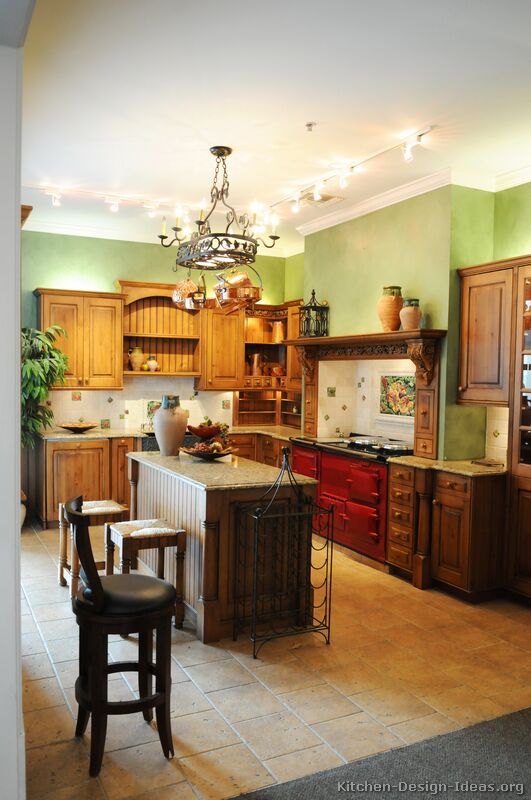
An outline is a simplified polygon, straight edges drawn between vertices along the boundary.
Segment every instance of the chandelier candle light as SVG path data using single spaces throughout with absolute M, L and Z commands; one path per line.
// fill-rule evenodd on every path
M 225 159 L 231 154 L 232 148 L 225 146 L 214 146 L 209 151 L 217 158 L 213 183 L 210 194 L 212 206 L 205 216 L 205 203 L 202 204 L 199 218 L 195 223 L 198 229 L 190 234 L 189 229 L 180 228 L 180 220 L 177 216 L 176 224 L 172 229 L 174 236 L 169 242 L 166 233 L 166 219 L 162 220 L 162 232 L 158 237 L 163 247 L 169 247 L 177 242 L 178 247 L 175 270 L 180 267 L 203 270 L 215 270 L 254 263 L 259 243 L 269 249 L 274 247 L 279 236 L 275 233 L 279 218 L 272 214 L 271 219 L 272 232 L 269 236 L 270 244 L 255 235 L 260 227 L 256 221 L 256 214 L 252 213 L 252 218 L 245 212 L 239 215 L 228 201 L 229 191 L 229 183 Z M 211 232 L 210 219 L 219 203 L 226 208 L 226 226 L 224 232 Z M 234 226 L 237 232 L 230 230 Z M 221 167 L 221 179 L 219 175 Z

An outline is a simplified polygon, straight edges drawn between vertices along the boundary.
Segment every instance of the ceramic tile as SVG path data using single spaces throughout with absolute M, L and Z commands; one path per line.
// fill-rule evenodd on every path
M 66 701 L 60 685 L 55 676 L 38 680 L 32 680 L 24 683 L 22 697 L 23 701 L 24 711 L 35 711 L 50 707 L 63 705 Z
M 211 645 L 206 645 L 197 640 L 187 641 L 172 645 L 172 656 L 182 668 L 201 664 L 213 661 L 222 660 L 230 657 L 229 653 L 219 647 Z
M 89 748 L 84 740 L 71 738 L 68 742 L 35 748 L 27 751 L 26 762 L 26 774 L 27 796 L 28 800 L 40 800 L 46 795 L 54 797 L 56 792 L 63 788 L 79 786 L 92 782 L 88 777 L 89 754 Z
M 38 629 L 36 624 L 31 614 L 31 613 L 21 615 L 20 622 L 20 629 L 21 635 L 30 634 L 38 634 Z
M 41 800 L 106 800 L 104 792 L 99 779 L 91 779 L 90 782 L 75 786 L 71 786 L 48 793 L 45 795 L 40 795 Z
M 201 797 L 207 800 L 217 800 L 252 791 L 274 784 L 275 780 L 271 774 L 244 744 L 239 744 L 181 759 L 180 765 L 186 777 L 199 793 Z
M 350 664 L 323 672 L 324 676 L 329 683 L 345 695 L 354 695 L 358 693 L 384 687 L 394 683 L 385 675 L 372 666 L 358 659 L 352 659 Z
M 69 618 L 59 619 L 39 622 L 39 627 L 42 635 L 47 642 L 60 639 L 64 639 L 69 637 L 73 637 L 77 638 L 79 634 L 79 629 L 75 617 L 72 613 Z
M 294 780 L 301 777 L 342 765 L 345 761 L 324 744 L 272 758 L 264 762 L 267 768 L 279 782 Z
M 521 688 L 511 689 L 494 695 L 489 698 L 498 705 L 503 707 L 508 713 L 531 707 L 531 682 Z
M 173 785 L 149 790 L 133 797 L 130 797 L 126 800 L 197 800 L 197 796 L 189 783 L 185 780 Z
M 317 685 L 324 682 L 322 678 L 316 673 L 305 669 L 296 662 L 285 662 L 285 663 L 256 667 L 253 671 L 259 681 L 265 684 L 273 693 L 278 694 Z
M 238 736 L 215 710 L 211 710 L 179 717 L 172 721 L 172 727 L 175 755 L 180 758 L 233 744 L 240 743 Z
M 100 778 L 108 800 L 120 800 L 137 796 L 143 792 L 151 791 L 175 784 L 185 779 L 176 759 L 166 759 L 163 754 L 160 743 L 158 741 L 105 753 Z
M 278 713 L 241 722 L 234 725 L 235 729 L 250 746 L 260 759 L 264 760 L 319 744 L 319 740 L 313 731 L 288 711 L 283 711 Z
M 21 635 L 21 656 L 28 656 L 45 652 L 45 647 L 44 642 L 39 633 L 27 633 Z
M 34 619 L 39 623 L 55 620 L 60 620 L 73 618 L 72 606 L 70 601 L 64 601 L 66 602 L 51 603 L 43 605 L 35 605 L 33 608 Z
M 383 688 L 354 695 L 353 699 L 356 704 L 384 725 L 388 726 L 427 715 L 434 711 L 431 707 L 406 691 Z
M 330 685 L 324 684 L 283 694 L 280 699 L 287 705 L 300 717 L 307 723 L 311 724 L 352 714 L 360 710 L 359 706 L 345 697 Z
M 314 729 L 337 753 L 348 761 L 354 760 L 365 757 L 402 745 L 402 741 L 391 733 L 387 729 L 364 712 L 317 724 Z
M 479 694 L 468 686 L 463 686 L 436 694 L 426 696 L 426 700 L 433 708 L 464 726 L 470 725 L 499 716 L 505 713 L 505 709 L 501 704 Z
M 69 740 L 74 736 L 74 723 L 68 707 L 64 704 L 33 711 L 26 711 L 24 715 L 26 749 L 38 747 Z
M 173 683 L 171 691 L 171 713 L 172 717 L 176 717 L 191 714 L 197 712 L 206 711 L 211 709 L 212 705 L 202 692 L 190 681 L 185 681 L 178 683 Z
M 234 659 L 215 661 L 186 668 L 187 673 L 203 692 L 208 692 L 256 682 L 254 675 L 246 669 Z
M 22 677 L 23 681 L 27 681 L 45 678 L 49 677 L 53 677 L 54 673 L 52 665 L 48 656 L 45 652 L 40 654 L 25 656 L 22 657 Z
M 457 730 L 460 726 L 457 722 L 439 713 L 433 713 L 419 718 L 406 721 L 390 726 L 389 730 L 408 744 L 412 744 L 427 739 Z
M 72 660 L 78 657 L 79 643 L 78 635 L 51 641 L 47 643 L 50 656 L 53 662 L 55 663 Z
M 254 683 L 208 693 L 208 698 L 219 710 L 230 723 L 234 723 L 253 718 L 267 715 L 284 710 L 282 704 L 276 699 L 274 695 L 258 683 Z

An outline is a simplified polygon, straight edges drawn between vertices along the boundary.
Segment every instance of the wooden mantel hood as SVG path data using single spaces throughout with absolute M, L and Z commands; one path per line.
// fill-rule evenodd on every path
M 313 380 L 316 363 L 321 360 L 370 359 L 409 358 L 415 365 L 417 378 L 421 384 L 429 385 L 433 377 L 433 371 L 438 355 L 438 340 L 446 336 L 446 330 L 434 329 L 419 329 L 408 331 L 385 332 L 347 336 L 304 338 L 285 340 L 284 344 L 295 346 L 308 380 Z

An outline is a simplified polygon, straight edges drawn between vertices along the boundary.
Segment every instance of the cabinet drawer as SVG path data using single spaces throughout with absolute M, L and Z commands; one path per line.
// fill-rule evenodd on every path
M 400 464 L 390 464 L 390 481 L 398 481 L 403 484 L 413 486 L 414 482 L 414 467 L 404 466 Z
M 305 420 L 304 425 L 304 432 L 310 435 L 315 435 L 317 427 L 314 419 L 311 420 Z
M 231 434 L 228 440 L 230 445 L 239 447 L 246 446 L 254 446 L 255 443 L 254 438 L 254 434 Z
M 399 527 L 390 520 L 388 535 L 389 540 L 394 542 L 404 548 L 412 549 L 413 534 L 411 530 Z
M 434 433 L 435 415 L 435 392 L 432 390 L 417 389 L 417 404 L 415 413 L 418 417 L 416 431 L 421 437 L 432 437 Z
M 388 542 L 387 551 L 387 561 L 392 564 L 406 570 L 411 571 L 412 567 L 412 555 L 411 551 L 400 546 L 392 542 Z
M 279 378 L 279 384 L 280 388 L 286 388 L 287 384 L 287 380 L 286 376 L 283 376 Z
M 416 455 L 418 455 L 431 458 L 435 456 L 434 444 L 434 440 L 430 438 L 415 436 L 415 446 L 414 451 Z
M 390 488 L 389 495 L 391 501 L 409 506 L 413 506 L 414 490 L 411 488 L 397 484 L 393 484 Z
M 249 446 L 235 445 L 235 450 L 236 450 L 235 454 L 239 457 L 251 460 L 255 460 L 255 450 L 254 446 Z
M 458 492 L 460 494 L 470 496 L 470 478 L 453 474 L 452 473 L 438 472 L 436 476 L 436 489 L 446 491 Z
M 392 522 L 398 522 L 402 526 L 413 526 L 413 509 L 405 506 L 400 506 L 391 502 L 389 512 L 389 520 Z
M 250 377 L 244 377 L 243 382 L 244 389 L 245 388 L 252 388 L 253 386 L 253 379 Z

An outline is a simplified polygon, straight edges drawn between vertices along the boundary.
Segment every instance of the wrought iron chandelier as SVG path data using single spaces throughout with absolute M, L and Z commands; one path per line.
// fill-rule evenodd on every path
M 246 211 L 239 215 L 228 201 L 229 191 L 229 182 L 226 164 L 226 158 L 232 153 L 232 148 L 225 146 L 216 146 L 209 149 L 216 159 L 216 164 L 213 183 L 210 194 L 212 205 L 205 217 L 202 209 L 199 220 L 195 222 L 197 229 L 189 236 L 179 236 L 183 232 L 178 218 L 172 230 L 175 236 L 169 242 L 163 222 L 163 231 L 158 237 L 165 248 L 177 243 L 178 247 L 175 269 L 181 267 L 203 270 L 218 270 L 230 267 L 246 265 L 254 263 L 259 243 L 269 249 L 274 247 L 279 237 L 276 233 L 276 223 L 272 223 L 272 232 L 268 237 L 270 244 L 256 235 L 256 215 L 251 219 Z M 226 226 L 224 232 L 211 232 L 210 219 L 219 203 L 226 208 Z M 238 232 L 230 231 L 234 225 Z

